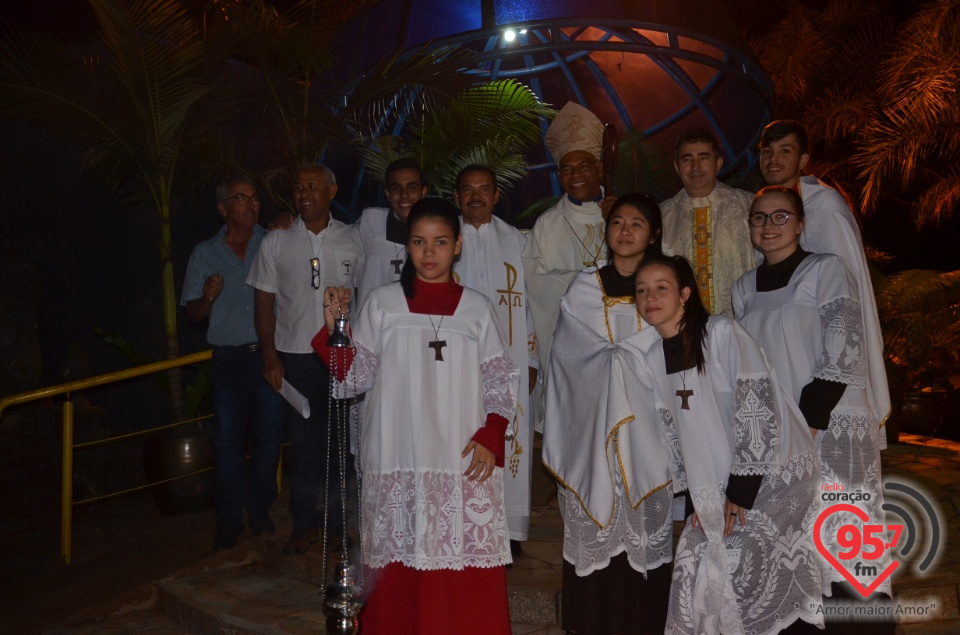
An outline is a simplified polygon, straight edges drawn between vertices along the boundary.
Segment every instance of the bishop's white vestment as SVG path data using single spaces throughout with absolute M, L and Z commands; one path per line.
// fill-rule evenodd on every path
M 600 207 L 594 202 L 574 203 L 565 193 L 556 205 L 542 214 L 531 231 L 522 253 L 525 276 L 538 342 L 542 367 L 546 370 L 544 382 L 549 381 L 549 359 L 554 330 L 559 314 L 560 299 L 577 273 L 604 260 L 605 236 L 605 224 Z M 536 429 L 542 431 L 542 411 L 537 412 Z

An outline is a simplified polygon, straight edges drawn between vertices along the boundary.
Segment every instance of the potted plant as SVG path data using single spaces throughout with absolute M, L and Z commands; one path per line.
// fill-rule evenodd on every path
M 893 380 L 902 375 L 902 394 L 895 394 L 898 389 L 891 380 L 891 402 L 902 403 L 902 427 L 904 431 L 930 436 L 940 424 L 951 388 L 950 375 L 960 374 L 960 270 L 946 273 L 932 270 L 911 269 L 890 275 L 875 282 L 877 307 L 882 329 L 889 377 Z M 893 412 L 890 419 L 901 413 Z

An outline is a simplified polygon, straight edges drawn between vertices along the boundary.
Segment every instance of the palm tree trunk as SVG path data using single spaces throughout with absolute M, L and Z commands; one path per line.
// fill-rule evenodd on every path
M 160 242 L 162 286 L 162 303 L 164 319 L 165 345 L 166 359 L 173 359 L 180 356 L 177 323 L 177 311 L 171 254 L 170 202 L 167 198 L 161 203 Z M 181 368 L 177 367 L 169 370 L 168 375 L 171 411 L 175 420 L 182 420 L 186 418 L 186 410 Z

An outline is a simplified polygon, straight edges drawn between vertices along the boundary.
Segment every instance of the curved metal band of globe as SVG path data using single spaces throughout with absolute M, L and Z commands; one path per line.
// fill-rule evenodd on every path
M 477 58 L 479 64 L 493 64 L 493 68 L 465 69 L 465 73 L 480 76 L 490 80 L 525 77 L 556 69 L 563 73 L 579 103 L 586 104 L 583 93 L 569 68 L 569 64 L 582 59 L 592 75 L 603 88 L 626 128 L 634 128 L 629 113 L 603 72 L 589 57 L 591 51 L 605 51 L 645 55 L 676 83 L 691 99 L 688 103 L 680 107 L 671 115 L 643 130 L 645 136 L 649 137 L 686 117 L 695 110 L 699 110 L 714 130 L 721 145 L 732 161 L 724 167 L 723 174 L 743 163 L 751 167 L 756 159 L 754 150 L 764 121 L 759 123 L 753 139 L 742 149 L 734 148 L 724 131 L 723 127 L 707 100 L 727 74 L 735 74 L 744 79 L 762 101 L 768 117 L 772 106 L 772 87 L 764 72 L 749 56 L 715 39 L 692 32 L 648 23 L 633 23 L 624 28 L 624 23 L 593 20 L 588 24 L 578 21 L 552 21 L 548 23 L 518 25 L 462 35 L 442 41 L 462 44 L 488 37 L 484 50 Z M 675 59 L 684 60 L 719 70 L 701 90 Z M 680 48 L 680 36 L 707 45 L 722 53 L 722 58 Z M 669 44 L 665 46 L 654 43 L 637 30 L 665 33 Z M 503 59 L 522 57 L 525 66 L 503 70 Z M 604 35 L 591 40 L 577 39 L 591 28 L 602 30 Z M 532 63 L 534 54 L 551 54 L 554 60 L 536 64 Z M 508 29 L 517 30 L 516 41 L 508 42 L 503 34 Z M 561 29 L 575 27 L 579 29 L 571 34 L 564 33 Z M 531 89 L 542 99 L 538 86 L 531 84 Z M 540 42 L 530 43 L 531 34 Z M 571 56 L 560 55 L 566 51 L 572 51 Z M 615 36 L 621 41 L 608 41 Z
M 429 47 L 434 51 L 450 48 L 470 47 L 477 50 L 476 67 L 463 69 L 463 73 L 485 80 L 513 78 L 524 81 L 541 101 L 552 101 L 555 95 L 544 96 L 539 76 L 549 72 L 561 72 L 574 100 L 587 106 L 586 97 L 572 65 L 576 63 L 589 74 L 619 116 L 624 129 L 635 129 L 631 111 L 602 69 L 589 55 L 595 51 L 646 56 L 687 97 L 669 115 L 644 127 L 642 133 L 649 138 L 698 111 L 715 133 L 724 153 L 731 161 L 723 163 L 722 176 L 738 168 L 750 170 L 758 160 L 755 150 L 763 125 L 770 120 L 773 98 L 772 85 L 763 70 L 747 53 L 713 37 L 681 28 L 645 22 L 591 18 L 563 19 L 499 25 L 495 28 L 470 31 L 437 40 Z M 755 98 L 751 105 L 759 111 L 750 140 L 741 147 L 732 143 L 722 120 L 709 102 L 727 78 L 735 77 Z M 392 134 L 399 135 L 415 108 L 416 90 L 400 90 L 385 112 L 396 113 Z M 718 71 L 700 88 L 682 63 L 692 63 Z M 663 34 L 667 44 L 657 44 L 643 32 Z M 554 162 L 529 166 L 534 171 L 554 168 Z M 685 47 L 685 40 L 692 46 L 710 47 L 712 54 Z M 560 194 L 557 174 L 551 173 L 554 192 Z M 376 133 L 381 135 L 390 118 L 385 115 Z M 363 174 L 362 168 L 356 176 L 355 193 L 359 188 Z M 413 55 L 425 49 L 419 47 L 403 55 Z M 545 135 L 548 122 L 542 120 L 541 127 Z M 511 30 L 514 36 L 509 42 L 505 34 Z

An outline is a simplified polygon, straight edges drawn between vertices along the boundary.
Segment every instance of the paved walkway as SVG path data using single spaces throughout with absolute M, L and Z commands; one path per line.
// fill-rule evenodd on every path
M 253 539 L 246 533 L 237 548 L 203 561 L 166 578 L 152 595 L 141 592 L 112 600 L 99 609 L 104 619 L 90 623 L 91 611 L 87 611 L 80 623 L 57 629 L 57 633 L 147 633 L 151 635 L 170 635 L 189 632 L 168 617 L 173 615 L 200 632 L 271 632 L 283 621 L 285 632 L 319 632 L 323 620 L 318 607 L 319 555 L 312 552 L 305 558 L 280 558 L 279 548 L 289 529 L 289 518 L 278 502 L 275 513 L 279 535 L 269 539 Z M 908 617 L 897 628 L 903 635 L 960 633 L 960 443 L 903 434 L 902 443 L 891 446 L 883 455 L 885 476 L 901 476 L 925 491 L 940 507 L 941 552 L 931 569 L 921 575 L 912 569 L 927 552 L 930 527 L 919 510 L 911 508 L 910 515 L 918 521 L 918 545 L 894 576 L 896 600 L 909 605 L 936 605 L 929 618 Z M 562 635 L 558 622 L 561 563 L 562 527 L 555 500 L 540 500 L 534 510 L 529 541 L 524 544 L 524 554 L 508 573 L 515 635 Z M 23 593 L 20 601 L 32 601 L 32 611 L 44 612 L 44 598 L 29 598 Z M 906 498 L 887 496 L 887 501 L 908 508 Z M 209 543 L 209 534 L 191 538 Z M 250 603 L 265 601 L 265 605 L 253 610 Z M 79 550 L 90 551 L 91 545 L 79 545 Z M 894 515 L 887 522 L 901 522 Z M 104 566 L 121 566 L 107 561 Z

